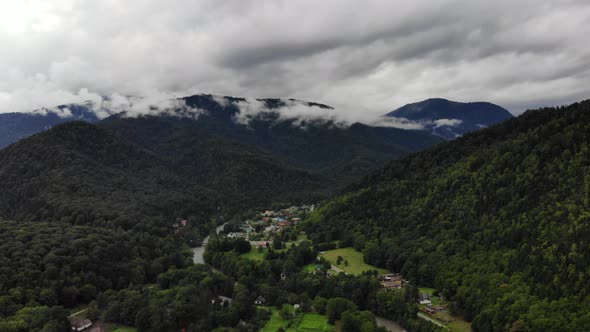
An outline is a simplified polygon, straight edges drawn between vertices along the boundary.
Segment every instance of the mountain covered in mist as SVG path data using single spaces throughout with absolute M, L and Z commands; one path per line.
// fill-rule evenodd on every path
M 329 119 L 322 113 L 332 108 L 326 105 L 289 100 L 271 99 L 258 100 L 253 103 L 239 98 L 225 97 L 221 100 L 208 94 L 184 98 L 186 105 L 199 114 L 196 119 L 184 116 L 152 116 L 129 117 L 122 114 L 113 116 L 102 121 L 99 125 L 114 131 L 130 140 L 148 148 L 163 149 L 166 143 L 169 149 L 171 137 L 192 136 L 215 138 L 252 146 L 299 166 L 338 180 L 351 180 L 380 165 L 384 162 L 428 147 L 441 142 L 439 138 L 422 132 L 392 128 L 373 127 L 358 123 L 345 125 Z
M 341 179 L 351 180 L 369 170 L 376 168 L 384 162 L 441 142 L 439 138 L 423 132 L 393 128 L 374 127 L 358 123 L 351 124 L 339 121 L 334 109 L 327 105 L 290 99 L 251 99 L 205 95 L 196 95 L 175 100 L 162 108 L 155 106 L 140 110 L 133 108 L 126 109 L 101 107 L 102 115 L 115 114 L 99 122 L 99 125 L 114 131 L 141 146 L 162 149 L 166 139 L 173 133 L 176 138 L 184 134 L 200 138 L 199 142 L 203 143 L 205 138 L 219 139 L 255 147 L 303 168 Z M 0 131 L 3 143 L 0 147 L 10 144 L 20 138 L 48 128 L 58 123 L 75 120 L 81 120 L 93 123 L 99 120 L 90 107 L 69 105 L 68 112 L 56 113 L 50 110 L 44 114 L 4 114 L 4 126 L 10 124 L 11 130 Z
M 362 251 L 366 262 L 401 273 L 415 284 L 435 287 L 442 296 L 452 302 L 451 309 L 473 323 L 474 331 L 585 331 L 589 330 L 588 310 L 590 291 L 588 276 L 590 261 L 590 100 L 565 107 L 529 111 L 518 117 L 387 164 L 383 169 L 372 173 L 317 210 L 307 231 L 322 242 L 339 240 Z
M 247 208 L 316 201 L 329 196 L 357 177 L 380 166 L 387 161 L 441 142 L 440 138 L 418 131 L 371 127 L 360 124 L 346 126 L 311 116 L 302 121 L 302 116 L 290 117 L 273 111 L 288 103 L 296 107 L 282 112 L 297 111 L 297 107 L 313 105 L 313 112 L 321 112 L 330 108 L 324 105 L 280 100 L 260 100 L 256 107 L 264 106 L 264 111 L 257 111 L 240 121 L 240 99 L 215 100 L 213 96 L 186 97 L 181 108 L 141 115 L 120 113 L 99 121 L 88 117 L 93 124 L 78 121 L 59 124 L 53 128 L 24 139 L 0 150 L 0 183 L 4 184 L 0 197 L 0 217 L 11 220 L 56 220 L 80 224 L 114 224 L 128 229 L 149 220 L 158 223 L 180 216 L 191 216 L 202 225 L 208 225 L 212 216 L 220 213 L 227 215 Z
M 386 116 L 401 118 L 422 123 L 425 131 L 444 138 L 448 140 L 456 138 L 469 132 L 475 131 L 507 120 L 513 117 L 511 113 L 505 109 L 497 105 L 487 102 L 471 102 L 467 103 L 459 102 L 438 98 L 435 98 L 405 105 L 387 114 Z

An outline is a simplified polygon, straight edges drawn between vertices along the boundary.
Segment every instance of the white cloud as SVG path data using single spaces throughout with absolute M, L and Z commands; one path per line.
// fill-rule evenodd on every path
M 368 121 L 366 124 L 373 126 L 382 127 L 387 127 L 403 129 L 410 130 L 423 130 L 425 127 L 425 123 L 416 121 L 413 121 L 403 118 L 387 116 L 382 116 L 373 121 Z
M 440 97 L 462 101 L 491 100 L 518 114 L 529 107 L 562 104 L 586 98 L 590 95 L 590 49 L 585 42 L 590 31 L 590 2 L 583 0 L 502 0 L 491 2 L 460 0 L 399 1 L 369 0 L 360 4 L 353 0 L 299 1 L 277 0 L 245 1 L 180 1 L 131 0 L 121 1 L 54 0 L 6 0 L 0 2 L 0 44 L 2 48 L 0 67 L 0 112 L 23 111 L 116 95 L 142 97 L 149 101 L 164 94 L 176 97 L 198 93 L 255 97 L 288 97 L 325 103 L 336 107 L 345 119 L 372 119 L 404 104 L 432 97 Z
M 463 121 L 459 119 L 438 119 L 434 121 L 434 126 L 437 128 L 443 126 L 457 126 L 463 123 Z

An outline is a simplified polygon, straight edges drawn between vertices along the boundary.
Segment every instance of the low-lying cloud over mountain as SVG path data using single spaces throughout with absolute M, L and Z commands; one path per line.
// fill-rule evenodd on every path
M 164 2 L 156 0 L 92 2 L 79 0 L 27 1 L 8 0 L 0 2 L 0 42 L 3 46 L 0 67 L 0 112 L 28 111 L 60 104 L 77 103 L 117 94 L 151 98 L 162 94 L 177 97 L 203 92 L 259 97 L 291 97 L 303 100 L 318 100 L 333 106 L 341 112 L 366 113 L 375 118 L 391 107 L 435 96 L 456 100 L 486 100 L 503 105 L 515 113 L 541 105 L 565 104 L 588 96 L 590 83 L 590 50 L 583 42 L 590 31 L 590 2 L 583 0 L 554 1 L 532 0 L 482 2 L 465 0 L 413 1 L 411 7 L 401 1 L 369 0 L 360 4 L 352 1 L 294 1 L 274 0 L 250 2 L 239 1 L 223 2 L 208 0 L 188 3 L 178 0 Z

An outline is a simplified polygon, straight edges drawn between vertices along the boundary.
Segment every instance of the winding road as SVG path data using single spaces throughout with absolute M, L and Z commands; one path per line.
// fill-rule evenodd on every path
M 193 262 L 196 264 L 205 264 L 204 260 L 203 255 L 205 251 L 205 248 L 209 240 L 210 236 L 207 236 L 203 241 L 201 246 L 193 248 Z M 222 225 L 217 227 L 215 231 L 217 235 L 218 234 L 222 231 L 224 227 L 227 223 L 225 223 Z

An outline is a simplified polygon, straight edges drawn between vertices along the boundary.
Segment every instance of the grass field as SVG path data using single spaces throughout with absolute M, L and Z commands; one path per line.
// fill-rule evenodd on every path
M 355 275 L 359 275 L 365 271 L 377 270 L 381 274 L 388 273 L 388 271 L 384 269 L 380 268 L 364 263 L 362 253 L 356 251 L 352 248 L 341 248 L 339 249 L 331 250 L 319 255 L 329 261 L 333 265 L 343 270 L 347 273 Z M 337 259 L 340 255 L 343 259 L 348 261 L 348 267 L 343 263 L 336 265 Z
M 257 247 L 252 246 L 249 252 L 241 255 L 244 259 L 245 258 L 258 261 L 262 261 L 264 260 L 264 256 L 268 251 L 269 250 L 265 248 L 262 252 L 259 252 Z M 272 249 L 276 252 L 282 252 L 288 250 L 285 248 L 283 249 Z
M 457 320 L 453 322 L 448 324 L 448 326 L 451 331 L 458 332 L 470 332 L 472 331 L 471 327 L 471 323 L 467 322 L 463 320 Z
M 312 313 L 300 313 L 299 316 L 290 320 L 284 320 L 280 315 L 278 310 L 273 307 L 266 307 L 272 311 L 271 319 L 267 323 L 261 330 L 261 332 L 276 332 L 280 327 L 284 328 L 286 332 L 333 332 L 335 327 L 329 324 L 326 316 Z
M 264 256 L 267 251 L 266 247 L 262 252 L 259 252 L 257 247 L 252 246 L 249 252 L 242 255 L 242 257 L 253 260 L 260 261 L 264 260 Z

